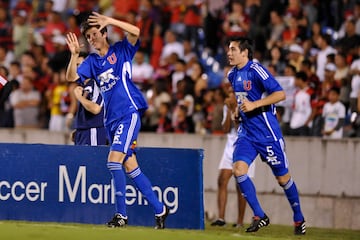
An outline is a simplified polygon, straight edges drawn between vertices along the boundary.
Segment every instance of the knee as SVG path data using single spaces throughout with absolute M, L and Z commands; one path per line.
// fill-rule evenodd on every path
M 242 175 L 246 175 L 248 171 L 248 167 L 247 163 L 243 162 L 236 162 L 233 166 L 233 170 L 235 177 L 241 176 Z
M 288 184 L 288 183 L 291 179 L 291 177 L 288 173 L 282 176 L 277 176 L 276 178 L 278 182 L 278 184 L 282 187 Z
M 121 152 L 114 151 L 110 151 L 109 155 L 108 156 L 108 162 L 115 162 L 123 164 L 121 163 L 123 163 L 126 156 L 126 154 Z

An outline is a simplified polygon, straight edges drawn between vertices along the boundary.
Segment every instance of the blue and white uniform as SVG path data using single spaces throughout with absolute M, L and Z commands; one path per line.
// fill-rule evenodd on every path
M 74 121 L 74 126 L 73 126 L 76 130 L 74 140 L 75 145 L 89 145 L 93 146 L 100 145 L 107 145 L 107 134 L 104 125 L 103 121 L 104 117 L 104 112 L 103 108 L 104 102 L 99 88 L 96 84 L 94 80 L 90 79 L 92 80 L 87 81 L 83 87 L 83 92 L 87 99 L 101 106 L 101 110 L 98 114 L 94 114 L 85 109 L 83 105 L 78 101 L 78 109 Z
M 233 162 L 241 160 L 247 162 L 249 166 L 259 153 L 262 160 L 268 163 L 276 176 L 282 176 L 288 172 L 288 165 L 284 149 L 284 143 L 281 129 L 276 116 L 276 110 L 274 105 L 271 105 L 258 108 L 250 112 L 245 113 L 240 110 L 240 116 L 242 120 L 238 129 L 238 137 L 235 143 L 235 148 L 233 156 Z M 260 64 L 249 60 L 248 63 L 241 69 L 234 67 L 228 74 L 228 78 L 231 83 L 237 98 L 239 106 L 245 98 L 252 102 L 260 99 L 275 92 L 284 90 L 282 88 L 272 75 Z
M 231 126 L 231 129 L 229 133 L 227 133 L 227 139 L 226 143 L 221 160 L 219 164 L 219 170 L 224 169 L 232 170 L 233 168 L 232 163 L 233 165 L 233 161 L 234 143 L 236 142 L 237 136 L 237 132 L 234 126 Z M 254 162 L 249 166 L 248 173 L 249 177 L 253 178 L 255 174 L 255 162 Z M 226 117 L 227 119 L 228 109 L 227 105 L 224 105 L 223 110 L 223 117 L 222 124 L 224 124 Z
M 147 103 L 142 93 L 131 80 L 132 69 L 131 68 L 131 63 L 136 51 L 139 47 L 139 41 L 134 45 L 128 42 L 127 37 L 111 46 L 105 56 L 100 56 L 94 53 L 90 54 L 82 63 L 78 68 L 77 72 L 80 77 L 80 81 L 83 82 L 89 78 L 93 78 L 99 87 L 104 100 L 105 113 L 104 123 L 108 133 L 109 140 L 111 144 L 111 150 L 113 150 L 125 153 L 129 156 L 131 155 L 136 142 L 137 135 L 140 130 L 141 119 L 141 115 L 148 107 Z

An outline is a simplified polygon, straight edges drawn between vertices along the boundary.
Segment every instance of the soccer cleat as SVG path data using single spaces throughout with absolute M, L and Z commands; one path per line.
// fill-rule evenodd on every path
M 107 226 L 113 228 L 120 227 L 124 227 L 126 226 L 128 222 L 127 218 L 123 217 L 122 215 L 117 213 L 118 214 L 115 214 L 113 218 L 107 223 Z
M 253 220 L 251 224 L 246 230 L 246 232 L 255 232 L 259 230 L 261 228 L 269 225 L 270 223 L 270 221 L 267 215 L 265 213 L 264 217 L 260 218 L 261 217 L 255 216 L 254 215 Z
M 169 211 L 168 207 L 165 206 L 165 213 L 163 215 L 159 216 L 155 216 L 156 226 L 155 224 L 155 229 L 164 229 L 165 227 L 165 221 L 168 215 L 169 215 Z
M 225 221 L 221 219 L 217 219 L 217 220 L 211 223 L 211 226 L 220 226 L 221 227 L 226 225 L 226 222 Z
M 306 233 L 306 229 L 305 220 L 304 220 L 300 222 L 295 222 L 294 233 L 296 235 L 305 235 Z

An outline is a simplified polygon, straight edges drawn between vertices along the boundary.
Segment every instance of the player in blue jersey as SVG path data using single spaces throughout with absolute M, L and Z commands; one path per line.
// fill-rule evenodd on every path
M 276 110 L 274 104 L 285 99 L 285 94 L 282 88 L 270 73 L 259 63 L 252 61 L 252 45 L 251 40 L 245 38 L 231 39 L 227 55 L 229 62 L 233 67 L 228 74 L 228 78 L 232 85 L 235 94 L 237 98 L 238 106 L 234 114 L 236 118 L 240 117 L 241 121 L 238 130 L 238 134 L 233 155 L 233 170 L 239 186 L 246 200 L 253 211 L 254 215 L 251 225 L 246 230 L 246 232 L 256 232 L 262 227 L 269 225 L 270 221 L 258 201 L 254 184 L 248 175 L 248 170 L 249 166 L 259 153 L 262 160 L 269 165 L 280 186 L 284 189 L 285 194 L 288 199 L 294 214 L 293 217 L 295 228 L 293 233 L 301 235 L 306 233 L 306 229 L 304 217 L 301 210 L 298 191 L 294 181 L 289 173 L 288 162 L 285 152 L 285 144 L 278 121 L 276 117 Z
M 70 32 L 67 36 L 67 43 L 71 53 L 71 58 L 67 70 L 67 79 L 70 81 L 78 81 L 82 82 L 90 78 L 95 79 L 96 83 L 99 87 L 104 100 L 104 106 L 105 110 L 104 121 L 105 127 L 108 133 L 109 140 L 111 145 L 108 160 L 107 166 L 112 175 L 115 190 L 116 200 L 116 212 L 114 216 L 108 223 L 108 227 L 122 227 L 126 225 L 128 221 L 125 199 L 126 189 L 126 180 L 123 165 L 127 174 L 134 182 L 136 186 L 147 199 L 154 209 L 156 224 L 155 229 L 161 229 L 165 227 L 165 220 L 169 213 L 169 209 L 161 202 L 158 199 L 152 188 L 150 181 L 142 172 L 138 165 L 135 153 L 134 151 L 138 134 L 140 130 L 141 118 L 148 106 L 141 92 L 132 81 L 132 60 L 140 44 L 139 39 L 140 29 L 134 25 L 93 12 L 85 22 L 81 24 L 81 31 L 89 43 L 98 53 L 91 53 L 77 68 L 76 63 L 79 56 L 81 46 L 75 34 Z M 110 45 L 107 38 L 107 24 L 122 29 L 126 34 L 122 41 L 117 42 L 113 45 Z
M 88 145 L 92 146 L 103 145 L 107 145 L 107 134 L 103 123 L 104 109 L 103 107 L 104 103 L 99 87 L 96 84 L 95 80 L 91 79 L 87 79 L 82 86 L 76 86 L 73 90 L 74 96 L 78 102 L 75 116 L 73 126 L 74 130 L 72 134 L 72 138 L 75 145 Z M 80 53 L 78 59 L 77 65 L 80 65 L 88 54 Z

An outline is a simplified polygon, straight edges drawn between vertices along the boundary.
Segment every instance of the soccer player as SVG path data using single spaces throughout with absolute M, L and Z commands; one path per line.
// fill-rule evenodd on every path
M 87 79 L 82 86 L 75 86 L 73 90 L 73 95 L 77 102 L 77 107 L 75 107 L 67 114 L 67 118 L 71 119 L 74 118 L 73 128 L 75 129 L 72 133 L 72 139 L 75 145 L 87 145 L 92 146 L 103 145 L 107 145 L 107 134 L 103 122 L 104 110 L 103 106 L 104 102 L 99 88 L 96 84 L 95 80 L 91 79 Z M 80 65 L 88 55 L 82 52 L 79 55 L 77 65 Z M 76 111 L 75 117 L 74 115 L 73 111 Z
M 295 226 L 294 233 L 298 235 L 302 235 L 306 233 L 306 229 L 304 217 L 301 210 L 298 191 L 294 181 L 289 172 L 289 167 L 285 152 L 285 144 L 278 121 L 276 117 L 276 110 L 274 104 L 285 99 L 285 93 L 279 84 L 269 72 L 259 63 L 252 61 L 252 40 L 244 38 L 240 38 L 230 40 L 227 55 L 229 62 L 233 67 L 228 74 L 228 78 L 231 83 L 236 96 L 238 105 L 236 109 L 236 114 L 242 118 L 238 130 L 238 134 L 233 155 L 233 168 L 236 179 L 242 193 L 253 212 L 254 216 L 251 224 L 246 230 L 246 232 L 256 232 L 262 227 L 269 225 L 270 221 L 261 206 L 257 198 L 255 186 L 248 175 L 248 170 L 249 166 L 259 153 L 262 160 L 268 164 L 276 178 L 279 184 L 284 190 L 294 214 L 293 219 Z
M 116 194 L 116 212 L 114 216 L 107 224 L 110 227 L 122 227 L 127 225 L 128 219 L 125 200 L 126 188 L 126 181 L 123 166 L 126 172 L 154 209 L 156 224 L 155 229 L 163 229 L 165 226 L 165 220 L 169 213 L 169 209 L 159 200 L 153 191 L 151 183 L 141 170 L 138 164 L 134 150 L 136 146 L 137 137 L 140 130 L 141 116 L 147 108 L 147 104 L 141 92 L 131 80 L 132 72 L 131 63 L 135 53 L 139 47 L 139 39 L 140 29 L 134 25 L 94 12 L 89 17 L 87 21 L 83 22 L 81 26 L 81 31 L 89 43 L 97 52 L 91 54 L 77 67 L 77 62 L 81 47 L 75 34 L 70 32 L 67 36 L 67 43 L 71 53 L 71 57 L 67 71 L 67 78 L 70 82 L 78 80 L 83 83 L 86 79 L 95 79 L 96 83 L 99 87 L 104 99 L 105 117 L 104 122 L 108 135 L 111 146 L 110 149 L 107 166 L 112 175 Z M 122 29 L 126 34 L 123 40 L 118 42 L 111 46 L 107 39 L 107 24 Z

